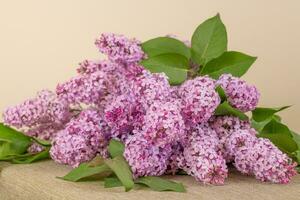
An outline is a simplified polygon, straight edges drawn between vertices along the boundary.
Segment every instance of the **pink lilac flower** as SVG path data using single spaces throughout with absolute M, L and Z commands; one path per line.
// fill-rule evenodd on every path
M 215 83 L 212 79 L 207 76 L 202 77 L 198 77 L 192 80 L 188 80 L 182 84 L 179 90 L 179 94 L 181 98 L 182 102 L 182 115 L 188 125 L 194 125 L 200 123 L 207 122 L 209 118 L 213 115 L 213 113 L 217 107 L 220 103 L 220 98 L 215 89 Z
M 236 77 L 234 77 L 230 74 L 223 74 L 216 83 L 221 86 L 224 90 L 228 100 L 231 105 L 236 108 L 244 112 L 254 110 L 258 103 L 260 95 L 256 87 L 251 85 L 249 85 L 244 81 Z
M 232 162 L 233 158 L 227 151 L 225 147 L 225 146 L 227 139 L 234 131 L 239 130 L 251 130 L 251 127 L 249 121 L 245 120 L 240 120 L 239 118 L 231 116 L 220 116 L 216 117 L 212 117 L 209 122 L 210 122 L 211 127 L 214 129 L 218 136 L 219 140 L 219 144 L 220 152 L 221 150 L 223 156 L 227 162 Z M 251 132 L 255 134 L 255 131 L 251 131 Z
M 171 91 L 167 76 L 163 73 L 157 73 L 153 74 L 148 71 L 143 71 L 143 74 L 137 77 L 130 83 L 131 87 L 131 90 L 135 96 L 139 98 L 139 100 L 141 103 L 145 108 L 149 107 L 152 103 L 152 102 L 156 100 L 163 101 L 170 97 Z
M 142 134 L 144 138 L 150 141 L 159 146 L 163 146 L 171 144 L 181 140 L 185 135 L 185 126 L 184 121 L 180 113 L 180 101 L 175 99 L 174 100 L 165 102 L 158 101 L 154 101 L 151 106 L 147 109 L 146 114 L 144 118 L 144 124 L 142 128 Z
M 110 84 L 115 86 L 118 87 L 120 83 L 124 84 L 124 82 L 119 82 L 121 78 L 123 80 L 128 80 L 127 81 L 141 74 L 145 69 L 141 66 L 135 63 L 127 64 L 118 63 L 108 60 L 93 61 L 89 60 L 85 60 L 79 64 L 79 67 L 77 68 L 77 72 L 82 75 L 90 75 L 97 72 L 101 72 L 105 73 L 107 81 L 108 79 Z M 114 91 L 110 91 L 111 94 Z
M 226 147 L 230 153 L 234 156 L 234 164 L 237 169 L 243 173 L 249 175 L 253 174 L 258 180 L 265 181 L 269 181 L 275 183 L 280 183 L 284 184 L 289 182 L 293 176 L 297 174 L 295 168 L 297 165 L 294 161 L 285 154 L 280 151 L 270 140 L 262 138 L 257 138 L 248 130 L 237 130 L 229 137 L 227 142 Z
M 191 132 L 188 136 L 188 141 L 184 148 L 183 157 L 178 159 L 182 159 L 185 161 L 179 161 L 179 164 L 182 169 L 186 171 L 189 175 L 194 176 L 197 181 L 207 184 L 222 185 L 227 177 L 228 170 L 226 164 L 225 160 L 222 156 L 218 150 L 218 145 L 219 141 L 217 135 L 213 129 L 207 124 L 200 124 L 193 128 Z
M 63 99 L 70 104 L 77 104 L 81 103 L 88 104 L 96 104 L 101 102 L 109 92 L 109 88 L 112 84 L 111 83 L 107 78 L 107 74 L 103 72 L 99 71 L 94 73 L 75 77 L 68 81 L 62 84 L 58 84 L 56 90 L 56 92 L 59 97 L 59 98 Z
M 92 110 L 88 110 L 82 111 L 78 117 L 73 119 L 66 125 L 65 129 L 61 130 L 54 139 L 50 150 L 50 154 L 53 160 L 61 164 L 65 164 L 69 165 L 73 167 L 77 167 L 80 163 L 84 162 L 89 161 L 95 157 L 97 153 L 104 157 L 108 157 L 107 149 L 107 145 L 109 138 L 108 131 L 100 114 L 96 110 Z
M 70 119 L 71 115 L 69 108 L 67 103 L 62 99 L 57 98 L 55 94 L 48 90 L 43 90 L 38 93 L 37 97 L 27 100 L 20 104 L 6 109 L 3 114 L 4 122 L 8 125 L 14 126 L 18 128 L 25 127 L 33 127 L 40 124 L 49 123 L 55 123 L 62 124 L 66 122 Z
M 143 122 L 144 110 L 137 102 L 134 96 L 129 93 L 125 94 L 124 94 L 117 96 L 115 96 L 112 100 L 106 107 L 105 111 L 104 112 L 106 121 L 111 128 L 112 129 L 112 133 L 114 137 L 118 137 L 122 135 L 123 134 L 129 134 L 134 128 L 141 127 L 141 126 Z
M 116 62 L 125 63 L 131 63 L 140 61 L 144 56 L 144 52 L 143 52 L 141 47 L 141 43 L 135 39 L 129 39 L 122 35 L 115 34 L 109 33 L 105 33 L 100 36 L 100 38 L 96 40 L 95 45 L 99 48 L 100 52 L 108 56 L 109 59 Z
M 145 176 L 158 176 L 163 175 L 167 168 L 168 158 L 171 152 L 171 146 L 166 146 L 163 148 L 154 145 L 150 142 L 141 136 L 137 132 L 136 134 L 128 138 L 125 143 L 125 150 L 123 155 L 131 167 L 133 174 L 134 178 Z

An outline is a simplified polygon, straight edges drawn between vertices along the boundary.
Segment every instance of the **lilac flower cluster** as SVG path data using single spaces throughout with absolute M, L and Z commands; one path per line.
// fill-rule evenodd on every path
M 210 122 L 211 126 L 216 132 L 219 138 L 219 145 L 221 153 L 227 162 L 233 162 L 235 167 L 243 174 L 254 175 L 258 179 L 262 181 L 268 181 L 276 183 L 288 183 L 292 177 L 296 174 L 295 168 L 296 164 L 285 154 L 283 153 L 267 139 L 259 138 L 256 137 L 256 132 L 250 125 L 249 121 L 242 121 L 235 117 L 223 116 L 225 117 L 214 117 Z
M 4 113 L 4 123 L 24 130 L 27 135 L 52 141 L 50 155 L 54 161 L 76 167 L 81 163 L 90 161 L 97 155 L 108 157 L 107 145 L 112 138 L 120 140 L 125 143 L 124 157 L 131 167 L 135 179 L 141 176 L 158 176 L 164 174 L 174 174 L 180 170 L 184 170 L 198 181 L 207 184 L 224 184 L 228 171 L 226 164 L 232 162 L 241 173 L 254 175 L 259 180 L 280 183 L 287 183 L 295 173 L 295 164 L 269 141 L 265 139 L 257 139 L 255 130 L 251 128 L 250 123 L 231 116 L 213 116 L 221 100 L 215 89 L 219 85 L 223 88 L 230 104 L 236 108 L 246 112 L 254 109 L 258 102 L 259 94 L 256 88 L 239 79 L 228 74 L 224 74 L 216 81 L 206 76 L 189 79 L 179 86 L 171 86 L 168 81 L 168 77 L 163 73 L 152 73 L 140 66 L 139 62 L 146 57 L 139 42 L 134 39 L 129 39 L 121 35 L 109 34 L 103 34 L 95 43 L 99 50 L 107 56 L 108 60 L 93 61 L 86 60 L 79 64 L 76 76 L 65 82 L 57 85 L 55 93 L 46 90 L 39 93 L 36 98 L 30 99 L 21 104 L 7 109 Z M 42 150 L 41 146 L 34 144 L 27 151 L 34 153 Z
M 106 125 L 101 116 L 96 110 L 85 110 L 80 113 L 80 115 L 74 118 L 68 123 L 66 124 L 66 128 L 57 133 L 56 139 L 52 141 L 52 147 L 50 151 L 51 157 L 58 163 L 71 165 L 73 167 L 77 167 L 80 163 L 88 161 L 95 157 L 97 153 L 104 157 L 108 157 L 107 149 L 107 145 L 109 138 L 109 130 L 105 130 Z
M 20 104 L 16 106 L 7 108 L 3 113 L 4 121 L 7 124 L 19 128 L 28 127 L 30 128 L 41 124 L 54 123 L 63 123 L 67 121 L 70 117 L 70 113 L 68 109 L 68 104 L 64 100 L 57 98 L 55 94 L 47 90 L 43 90 L 37 94 L 37 97 L 32 99 L 27 100 Z
M 246 82 L 238 78 L 234 77 L 230 74 L 223 74 L 216 83 L 221 86 L 224 90 L 230 104 L 234 107 L 244 112 L 254 110 L 258 103 L 260 94 L 259 93 L 255 86 L 248 85 Z
M 142 176 L 159 176 L 165 173 L 167 166 L 168 162 L 168 158 L 171 152 L 171 146 L 159 147 L 157 145 L 153 145 L 150 141 L 146 139 L 138 133 L 136 134 L 128 138 L 125 143 L 125 149 L 124 156 L 128 162 L 130 166 L 135 178 Z
M 183 152 L 183 157 L 178 159 L 184 159 L 184 161 L 180 161 L 181 168 L 185 170 L 189 174 L 195 177 L 199 181 L 208 184 L 223 185 L 228 172 L 225 159 L 224 159 L 219 151 L 218 144 L 219 146 L 219 141 L 216 133 L 207 123 L 203 123 L 196 126 L 191 131 L 188 136 L 187 142 Z
M 155 101 L 148 109 L 144 118 L 144 123 L 142 129 L 142 137 L 152 142 L 156 145 L 162 147 L 172 144 L 179 141 L 183 139 L 185 134 L 185 127 L 183 119 L 180 113 L 180 105 L 177 101 L 163 102 Z
M 244 130 L 244 129 L 248 130 L 252 127 L 250 127 L 250 123 L 247 121 L 243 121 L 236 117 L 230 116 L 221 116 L 217 117 L 214 117 L 210 119 L 210 123 L 211 127 L 215 130 L 218 136 L 219 140 L 219 147 L 222 154 L 225 159 L 228 163 L 232 161 L 233 159 L 231 155 L 227 152 L 225 148 L 225 144 L 227 139 L 232 133 L 233 132 L 237 130 Z
M 241 172 L 249 175 L 253 174 L 258 179 L 262 181 L 270 181 L 274 183 L 287 183 L 290 181 L 291 177 L 297 174 L 295 167 L 298 165 L 292 161 L 287 155 L 283 153 L 276 147 L 267 139 L 259 138 L 255 137 L 249 130 L 238 130 L 233 133 L 228 139 L 226 143 L 226 147 L 228 152 L 234 157 L 234 164 L 237 169 Z
M 192 80 L 188 80 L 184 83 L 182 85 L 179 89 L 179 95 L 182 100 L 182 115 L 188 125 L 194 125 L 200 123 L 207 122 L 209 118 L 213 115 L 213 113 L 217 107 L 220 103 L 220 98 L 215 89 L 215 81 L 205 75 L 204 77 L 198 77 Z
M 108 56 L 109 59 L 116 62 L 125 63 L 131 63 L 136 62 L 140 60 L 144 57 L 144 53 L 141 48 L 140 43 L 140 42 L 135 39 L 129 39 L 122 35 L 113 34 L 109 33 L 105 33 L 107 34 L 102 34 L 100 38 L 96 40 L 95 45 L 99 48 L 100 52 Z

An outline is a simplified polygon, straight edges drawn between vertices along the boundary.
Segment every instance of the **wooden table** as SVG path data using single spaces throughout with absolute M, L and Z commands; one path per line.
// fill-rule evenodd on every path
M 192 178 L 187 176 L 177 176 L 173 179 L 184 183 L 187 189 L 187 193 L 161 192 L 156 192 L 143 188 L 139 188 L 126 193 L 123 188 L 115 188 L 105 189 L 102 182 L 84 182 L 74 183 L 60 180 L 54 177 L 65 175 L 70 169 L 69 167 L 58 165 L 51 161 L 46 161 L 28 165 L 12 165 L 5 163 L 0 163 L 1 170 L 0 181 L 0 200 L 44 200 L 48 199 L 55 200 L 69 199 L 92 200 L 104 200 L 117 199 L 134 200 L 153 199 L 160 200 L 164 199 L 181 200 L 189 199 L 200 200 L 251 200 L 255 199 L 260 200 L 275 200 L 280 199 L 289 200 L 300 199 L 300 175 L 297 175 L 289 185 L 279 185 L 259 182 L 252 177 L 243 176 L 234 171 L 230 173 L 229 177 L 224 186 L 205 186 L 198 183 Z

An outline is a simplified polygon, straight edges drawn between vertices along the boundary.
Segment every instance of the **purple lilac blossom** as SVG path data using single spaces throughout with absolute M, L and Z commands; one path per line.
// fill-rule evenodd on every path
M 141 74 L 145 69 L 140 65 L 136 63 L 125 64 L 119 63 L 114 62 L 109 60 L 103 60 L 97 61 L 85 60 L 79 64 L 79 66 L 77 69 L 78 74 L 83 75 L 89 75 L 98 72 L 102 72 L 106 74 L 107 78 L 108 81 L 109 79 L 110 84 L 114 85 L 118 84 L 119 79 L 125 79 L 129 80 Z
M 104 110 L 105 118 L 105 119 L 107 123 L 111 128 L 113 137 L 117 137 L 118 138 L 122 135 L 126 137 L 126 134 L 128 134 L 135 128 L 141 127 L 141 126 L 143 122 L 144 112 L 145 112 L 137 102 L 134 96 L 129 93 L 125 94 L 124 94 L 117 96 L 115 96 L 112 100 L 106 107 L 105 112 Z
M 148 71 L 143 71 L 142 75 L 138 76 L 134 79 L 132 80 L 130 84 L 131 90 L 136 97 L 138 97 L 139 102 L 147 109 L 152 103 L 152 102 L 157 100 L 160 101 L 164 101 L 168 98 L 170 97 L 171 91 L 167 76 L 163 73 L 157 73 L 153 74 Z
M 187 142 L 184 147 L 183 157 L 177 159 L 185 160 L 179 162 L 180 167 L 188 173 L 189 175 L 194 176 L 197 181 L 207 184 L 222 185 L 227 177 L 228 171 L 225 160 L 222 156 L 218 149 L 219 140 L 215 131 L 206 123 L 194 126 L 188 136 Z
M 94 73 L 75 77 L 68 81 L 64 83 L 60 84 L 57 85 L 56 92 L 59 98 L 63 99 L 70 104 L 78 104 L 82 103 L 87 104 L 96 104 L 101 102 L 109 92 L 109 86 L 111 86 L 111 82 L 107 78 L 107 74 L 101 71 L 99 71 Z
M 249 85 L 244 81 L 236 77 L 234 77 L 230 74 L 223 74 L 216 83 L 221 86 L 224 90 L 228 100 L 231 105 L 236 108 L 244 112 L 254 110 L 258 103 L 260 95 L 256 87 L 251 85 Z
M 293 162 L 292 159 L 278 149 L 270 140 L 262 138 L 258 138 L 252 133 L 248 130 L 237 130 L 229 137 L 227 142 L 226 147 L 231 154 L 234 158 L 234 164 L 237 169 L 244 174 L 251 175 L 253 174 L 258 180 L 265 181 L 269 181 L 274 183 L 278 183 L 285 184 L 289 182 L 293 176 L 297 174 L 295 168 L 297 165 L 297 163 Z
M 213 115 L 213 113 L 217 107 L 220 103 L 220 98 L 215 89 L 215 82 L 207 76 L 203 77 L 198 77 L 192 80 L 188 80 L 182 84 L 179 90 L 179 95 L 182 101 L 182 115 L 187 125 L 191 126 L 200 123 L 207 122 L 209 118 Z
M 251 128 L 249 121 L 245 120 L 240 120 L 239 118 L 231 116 L 219 116 L 217 117 L 212 117 L 209 121 L 211 126 L 215 131 L 217 133 L 219 140 L 219 148 L 223 156 L 227 162 L 232 162 L 233 158 L 227 151 L 225 147 L 225 144 L 227 139 L 234 131 L 239 130 L 250 130 Z
M 100 38 L 95 41 L 95 45 L 98 47 L 100 52 L 108 56 L 109 59 L 116 62 L 123 63 L 132 63 L 140 61 L 144 56 L 144 52 L 143 52 L 141 47 L 141 43 L 135 39 L 129 39 L 122 35 L 115 34 L 109 33 L 105 33 L 100 36 Z
M 108 156 L 107 150 L 107 146 L 109 138 L 107 127 L 104 122 L 101 116 L 98 111 L 89 109 L 89 110 L 82 111 L 78 117 L 73 119 L 66 125 L 65 129 L 61 130 L 54 139 L 50 150 L 50 154 L 53 160 L 61 164 L 65 164 L 69 165 L 73 167 L 77 167 L 80 163 L 89 161 L 95 157 L 97 153 L 104 157 Z
M 149 141 L 153 142 L 156 146 L 164 146 L 172 144 L 181 140 L 185 135 L 185 126 L 184 121 L 180 113 L 180 101 L 176 99 L 166 102 L 158 101 L 154 101 L 151 106 L 147 109 L 146 114 L 144 118 L 144 123 L 142 129 L 142 136 Z
M 67 103 L 62 99 L 57 98 L 55 94 L 48 90 L 43 90 L 38 93 L 36 98 L 29 99 L 18 105 L 8 108 L 4 111 L 3 116 L 5 124 L 19 128 L 28 127 L 33 127 L 40 124 L 51 123 L 55 123 L 62 124 L 66 122 L 70 119 L 71 115 L 69 108 Z
M 144 176 L 158 176 L 162 175 L 166 171 L 168 162 L 168 158 L 171 152 L 171 146 L 166 146 L 163 148 L 154 145 L 149 141 L 142 137 L 139 133 L 135 133 L 135 134 L 127 139 L 125 143 L 125 150 L 123 155 L 131 167 L 133 173 L 133 177 L 136 178 Z

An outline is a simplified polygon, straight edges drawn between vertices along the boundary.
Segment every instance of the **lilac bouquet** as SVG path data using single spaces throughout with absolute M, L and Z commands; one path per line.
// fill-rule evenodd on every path
M 78 181 L 84 178 L 101 174 L 106 187 L 123 186 L 129 191 L 135 184 L 147 185 L 155 190 L 185 191 L 181 184 L 158 178 L 166 174 L 172 175 L 183 174 L 192 176 L 202 184 L 223 185 L 228 175 L 228 164 L 232 164 L 242 174 L 255 176 L 258 180 L 276 183 L 288 183 L 297 172 L 297 166 L 300 160 L 300 137 L 282 123 L 280 118 L 276 113 L 288 107 L 274 108 L 257 107 L 260 95 L 256 87 L 240 79 L 257 58 L 235 51 L 227 51 L 227 33 L 218 14 L 199 25 L 192 37 L 191 42 L 181 41 L 172 36 L 160 37 L 141 43 L 140 41 L 116 34 L 103 34 L 96 40 L 95 44 L 99 51 L 107 56 L 107 60 L 86 60 L 79 64 L 77 76 L 57 85 L 56 91 L 42 90 L 35 97 L 15 106 L 7 108 L 3 114 L 4 123 L 0 128 L 0 159 L 17 163 L 29 163 L 51 157 L 55 162 L 73 167 L 73 171 L 61 178 L 71 181 Z M 253 114 L 249 119 L 248 111 Z

